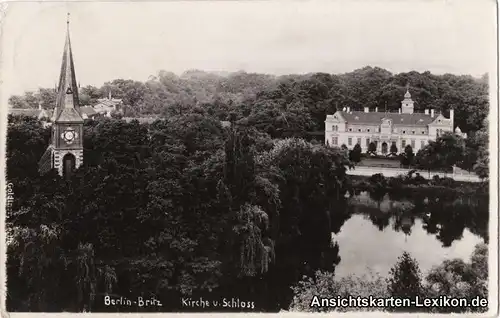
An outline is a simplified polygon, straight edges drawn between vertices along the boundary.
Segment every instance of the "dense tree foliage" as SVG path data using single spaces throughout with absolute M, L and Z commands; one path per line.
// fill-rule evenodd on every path
M 469 262 L 458 259 L 448 259 L 433 268 L 423 276 L 420 271 L 418 263 L 409 253 L 405 252 L 400 256 L 389 273 L 385 277 L 379 273 L 370 272 L 361 276 L 351 275 L 344 277 L 336 277 L 333 272 L 317 271 L 313 277 L 308 277 L 302 280 L 294 287 L 294 297 L 291 308 L 294 311 L 324 312 L 333 311 L 339 312 L 348 311 L 393 311 L 398 310 L 404 312 L 408 311 L 434 313 L 462 313 L 485 312 L 488 308 L 472 307 L 439 307 L 435 306 L 427 307 L 400 308 L 340 307 L 314 306 L 315 295 L 320 299 L 334 299 L 338 296 L 345 298 L 349 296 L 366 298 L 370 296 L 382 297 L 412 297 L 416 296 L 432 298 L 442 296 L 454 297 L 458 299 L 463 298 L 470 300 L 478 297 L 487 298 L 487 270 L 488 250 L 486 244 L 477 244 Z
M 455 110 L 455 123 L 466 133 L 481 130 L 488 113 L 488 81 L 486 76 L 480 79 L 469 76 L 443 75 L 434 75 L 429 72 L 419 73 L 414 71 L 406 73 L 394 74 L 377 67 L 365 67 L 348 73 L 338 74 L 315 73 L 304 75 L 273 76 L 262 74 L 239 72 L 226 75 L 209 73 L 197 70 L 188 71 L 179 76 L 169 72 L 161 71 L 146 82 L 118 79 L 106 83 L 101 87 L 86 86 L 79 89 L 82 104 L 94 104 L 98 98 L 111 97 L 123 99 L 125 116 L 158 115 L 184 112 L 196 106 L 202 107 L 211 115 L 221 120 L 242 120 L 246 123 L 259 125 L 261 129 L 270 133 L 275 137 L 285 137 L 300 136 L 306 131 L 320 131 L 324 129 L 325 114 L 333 114 L 335 110 L 348 106 L 352 109 L 359 109 L 363 107 L 378 108 L 382 110 L 397 110 L 409 82 L 416 111 L 433 108 L 446 114 L 452 106 Z M 39 100 L 44 108 L 52 108 L 56 97 L 54 89 L 41 89 L 37 92 L 28 92 L 21 96 L 13 96 L 8 100 L 11 106 L 21 108 L 33 108 L 38 106 Z
M 357 163 L 361 161 L 361 152 L 362 154 L 361 146 L 358 144 L 357 143 L 349 153 L 349 158 L 353 163 Z
M 277 310 L 287 308 L 292 296 L 290 287 L 302 276 L 320 269 L 331 270 L 339 262 L 338 246 L 331 241 L 331 233 L 338 231 L 346 217 L 341 206 L 347 186 L 344 166 L 349 163 L 339 150 L 311 144 L 300 139 L 287 139 L 274 142 L 266 135 L 253 128 L 223 128 L 219 120 L 201 111 L 170 117 L 148 125 L 113 119 L 87 120 L 84 126 L 84 164 L 69 181 L 64 181 L 54 171 L 41 177 L 36 170 L 37 163 L 48 143 L 49 130 L 29 118 L 10 117 L 9 125 L 7 176 L 15 194 L 15 203 L 7 216 L 10 241 L 8 248 L 9 304 L 10 310 L 47 311 L 111 310 L 102 305 L 102 295 L 162 297 L 164 310 L 183 310 L 180 300 L 182 296 L 202 295 L 209 297 L 231 296 L 254 301 L 256 310 Z
M 255 303 L 255 311 L 275 311 L 289 308 L 294 296 L 292 288 L 304 277 L 313 277 L 317 271 L 332 273 L 340 261 L 339 246 L 332 238 L 352 214 L 345 194 L 367 191 L 379 206 L 386 196 L 413 197 L 431 202 L 436 210 L 441 210 L 466 191 L 450 181 L 436 180 L 427 183 L 417 178 L 387 179 L 380 174 L 361 182 L 346 177 L 346 168 L 359 161 L 360 147 L 351 152 L 305 141 L 312 132 L 324 130 L 324 117 L 345 106 L 365 106 L 392 109 L 399 107 L 407 82 L 411 84 L 417 110 L 432 107 L 445 111 L 452 106 L 456 109 L 456 123 L 477 142 L 469 144 L 470 155 L 466 156 L 455 150 L 461 142 L 447 137 L 437 144 L 451 153 L 454 159 L 436 158 L 445 165 L 460 161 L 484 177 L 488 174 L 486 113 L 488 109 L 487 82 L 472 77 L 412 72 L 394 75 L 384 69 L 368 67 L 345 74 L 335 75 L 321 73 L 278 77 L 240 72 L 225 76 L 192 70 L 179 76 L 163 71 L 145 82 L 117 79 L 98 87 L 88 86 L 80 88 L 81 104 L 92 104 L 109 95 L 124 100 L 124 112 L 110 119 L 86 120 L 84 126 L 84 164 L 70 180 L 62 180 L 54 170 L 43 176 L 38 175 L 37 165 L 49 142 L 50 130 L 31 118 L 9 116 L 7 147 L 7 182 L 12 183 L 15 199 L 7 212 L 8 252 L 7 263 L 8 285 L 7 306 L 10 311 L 130 311 L 130 307 L 107 307 L 103 305 L 104 294 L 132 298 L 136 296 L 162 298 L 163 308 L 149 307 L 151 311 L 188 311 L 179 300 L 183 297 L 204 297 L 212 301 L 225 297 L 238 297 Z M 447 215 L 435 213 L 425 222 L 429 232 L 438 223 L 444 226 L 436 232 L 447 247 L 468 226 L 487 238 L 487 219 L 482 215 L 471 222 L 465 217 L 470 212 L 457 207 L 454 221 L 446 223 Z M 9 98 L 10 105 L 17 108 L 53 107 L 56 93 L 50 88 Z M 354 278 L 331 286 L 321 285 L 346 294 L 363 284 Z M 120 120 L 121 116 L 155 116 L 161 118 L 150 124 Z M 421 158 L 433 158 L 433 147 L 429 147 L 422 153 Z M 387 225 L 385 218 L 371 218 L 382 228 Z M 422 159 L 418 163 L 431 165 L 434 159 Z M 232 122 L 230 127 L 222 127 L 221 120 Z M 370 286 L 382 286 L 376 277 Z M 463 225 L 461 229 L 450 225 L 455 221 Z M 360 295 L 369 293 L 369 286 Z
M 417 261 L 411 257 L 409 253 L 405 252 L 398 258 L 397 263 L 391 268 L 389 277 L 387 279 L 388 294 L 393 297 L 401 297 L 412 298 L 423 295 L 422 279 L 420 269 Z M 407 312 L 416 310 L 414 308 L 404 308 L 398 307 L 389 309 Z
M 478 161 L 477 149 L 479 149 L 481 144 L 477 145 L 476 142 L 479 143 L 482 141 L 475 141 L 476 138 L 486 138 L 481 132 L 477 132 L 467 143 L 461 136 L 451 133 L 445 133 L 434 141 L 430 141 L 426 146 L 418 151 L 415 160 L 417 166 L 422 169 L 429 170 L 438 170 L 451 171 L 454 166 L 460 166 L 469 170 L 473 165 L 474 162 Z

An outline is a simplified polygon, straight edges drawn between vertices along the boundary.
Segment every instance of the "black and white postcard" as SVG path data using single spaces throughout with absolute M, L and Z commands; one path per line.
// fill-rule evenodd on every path
M 278 313 L 282 315 L 324 313 L 404 315 L 459 314 L 498 315 L 498 128 L 497 3 L 486 0 L 268 1 L 9 2 L 0 4 L 1 188 L 2 313 L 8 315 L 51 313 L 131 314 L 166 313 L 200 313 L 230 315 L 237 313 Z

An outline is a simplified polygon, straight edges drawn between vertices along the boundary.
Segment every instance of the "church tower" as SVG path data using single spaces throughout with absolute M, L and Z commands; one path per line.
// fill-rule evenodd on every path
M 71 47 L 69 31 L 69 13 L 68 15 L 66 39 L 62 59 L 61 71 L 57 91 L 56 103 L 51 120 L 52 122 L 52 130 L 50 144 L 40 161 L 39 166 L 39 171 L 43 174 L 54 168 L 62 176 L 69 178 L 74 170 L 78 169 L 83 163 L 83 119 L 80 112 L 78 90 Z
M 401 109 L 401 113 L 406 114 L 413 114 L 414 110 L 414 102 L 411 97 L 411 95 L 409 91 L 409 85 L 407 85 L 407 90 L 404 96 L 404 100 L 401 102 L 402 106 Z

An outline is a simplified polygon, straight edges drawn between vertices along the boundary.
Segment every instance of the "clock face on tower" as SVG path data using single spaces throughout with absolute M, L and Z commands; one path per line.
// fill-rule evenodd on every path
M 67 144 L 71 144 L 78 138 L 78 134 L 73 128 L 69 127 L 65 129 L 63 133 L 61 133 L 61 137 Z

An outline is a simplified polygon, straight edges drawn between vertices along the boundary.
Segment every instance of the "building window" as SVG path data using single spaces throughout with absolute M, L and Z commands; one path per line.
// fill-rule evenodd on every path
M 425 130 L 422 130 L 422 134 L 425 134 Z
M 370 143 L 370 139 L 368 138 L 366 138 L 366 147 L 368 148 Z
M 338 126 L 337 125 L 333 125 L 332 127 L 332 131 L 337 132 L 338 130 Z
M 361 129 L 358 129 L 358 132 L 361 132 Z
M 352 128 L 349 128 L 350 133 L 352 130 Z
M 405 134 L 405 130 L 403 130 L 402 133 Z
M 348 139 L 348 146 L 352 146 L 352 139 L 350 136 Z
M 413 129 L 412 134 L 415 134 L 415 131 Z
M 425 146 L 425 141 L 423 140 L 421 140 L 421 148 L 424 148 Z
M 334 145 L 338 145 L 338 137 L 333 137 L 332 140 L 332 144 Z
M 370 129 L 368 127 L 367 132 L 370 132 Z
M 402 140 L 401 143 L 401 147 L 402 149 L 400 150 L 404 151 L 404 149 L 406 146 L 406 140 Z
M 361 145 L 361 138 L 357 138 L 357 144 Z
M 412 139 L 411 142 L 411 146 L 414 150 L 415 148 L 415 140 Z

